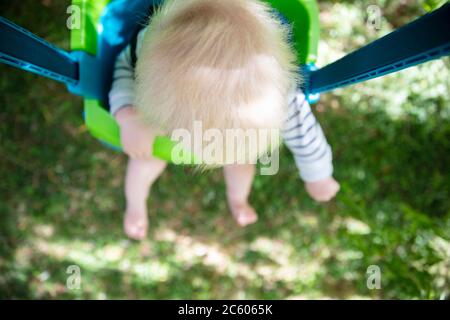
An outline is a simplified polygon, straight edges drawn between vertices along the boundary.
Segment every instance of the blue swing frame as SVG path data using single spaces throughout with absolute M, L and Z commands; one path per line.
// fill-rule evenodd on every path
M 72 93 L 105 101 L 109 88 L 112 71 L 113 59 L 128 41 L 133 30 L 145 16 L 138 17 L 135 12 L 147 12 L 150 5 L 157 5 L 163 0 L 145 0 L 137 1 L 115 0 L 108 5 L 102 17 L 103 32 L 99 38 L 98 51 L 95 57 L 82 52 L 69 53 L 57 48 L 23 28 L 0 16 L 0 62 L 66 83 Z M 306 80 L 303 90 L 310 96 L 372 79 L 432 60 L 450 55 L 450 5 L 448 1 L 440 8 L 375 41 L 320 69 L 310 66 L 305 70 Z
M 115 57 L 128 42 L 138 24 L 143 22 L 150 7 L 160 3 L 164 0 L 114 0 L 107 5 L 101 17 L 101 29 L 98 36 L 97 51 L 95 55 L 80 51 L 68 53 L 52 45 L 28 31 L 0 16 L 0 62 L 8 64 L 65 83 L 70 92 L 107 104 L 107 94 L 110 88 Z M 448 1 L 438 9 L 424 16 L 318 70 L 314 65 L 306 65 L 304 73 L 306 80 L 302 89 L 310 102 L 316 102 L 322 93 L 375 78 L 432 60 L 441 58 L 450 54 L 450 4 Z M 153 150 L 166 150 L 157 156 L 170 161 L 170 141 L 156 140 Z M 117 141 L 118 129 L 113 125 L 108 133 L 109 141 Z M 108 120 L 105 114 L 100 114 L 100 119 Z M 119 148 L 119 144 L 115 143 L 114 147 Z M 95 132 L 91 128 L 91 133 L 95 136 Z

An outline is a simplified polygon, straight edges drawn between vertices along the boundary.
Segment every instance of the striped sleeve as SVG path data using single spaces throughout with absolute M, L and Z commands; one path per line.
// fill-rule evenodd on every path
M 294 157 L 302 179 L 307 182 L 319 181 L 332 176 L 333 172 L 332 157 L 332 152 L 321 127 L 314 115 L 309 104 L 302 93 L 298 93 L 293 98 L 289 105 L 287 115 L 282 134 L 285 143 L 292 153 Z
M 134 105 L 134 88 L 135 74 L 132 60 L 131 45 L 129 45 L 123 49 L 121 53 L 117 56 L 114 67 L 112 87 L 109 93 L 110 114 L 114 115 L 123 107 L 127 105 Z M 138 34 L 136 52 L 138 52 L 146 29 L 144 29 Z

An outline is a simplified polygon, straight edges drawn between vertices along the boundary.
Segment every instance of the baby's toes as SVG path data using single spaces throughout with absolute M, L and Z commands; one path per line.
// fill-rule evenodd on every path
M 250 206 L 249 205 L 245 205 L 235 209 L 233 213 L 233 214 L 239 226 L 243 227 L 247 226 L 256 222 L 258 218 L 257 214 L 254 209 Z
M 142 240 L 146 238 L 146 234 L 147 232 L 145 227 L 141 226 L 137 226 L 129 225 L 130 226 L 126 226 L 125 231 L 128 237 L 134 240 L 138 240 L 138 241 Z
M 142 240 L 146 238 L 147 234 L 148 225 L 146 219 L 144 219 L 138 215 L 126 214 L 125 218 L 124 229 L 126 230 L 124 230 L 127 236 L 134 240 Z

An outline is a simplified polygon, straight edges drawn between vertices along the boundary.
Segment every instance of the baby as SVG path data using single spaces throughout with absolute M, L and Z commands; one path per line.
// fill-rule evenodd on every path
M 128 165 L 125 184 L 126 208 L 123 228 L 130 238 L 140 240 L 146 237 L 148 225 L 147 212 L 147 199 L 152 185 L 166 168 L 166 162 L 152 156 L 152 143 L 157 135 L 170 135 L 176 130 L 182 128 L 193 133 L 194 121 L 201 121 L 204 130 L 213 129 L 223 132 L 228 129 L 259 130 L 276 129 L 280 131 L 285 143 L 292 152 L 308 193 L 315 201 L 330 201 L 339 190 L 339 185 L 333 178 L 332 154 L 331 149 L 303 94 L 297 89 L 299 82 L 296 54 L 288 42 L 289 31 L 269 5 L 259 0 L 167 0 L 150 18 L 149 25 L 140 31 L 131 44 L 122 51 L 116 61 L 112 88 L 109 95 L 111 112 L 120 124 L 122 147 L 130 158 Z M 266 151 L 277 147 L 275 143 L 262 142 L 257 150 L 238 145 L 237 154 L 244 154 L 249 161 L 232 163 L 225 161 L 225 155 L 216 159 L 215 165 L 223 165 L 229 209 L 238 224 L 244 227 L 257 221 L 257 214 L 248 202 L 255 171 L 254 160 Z

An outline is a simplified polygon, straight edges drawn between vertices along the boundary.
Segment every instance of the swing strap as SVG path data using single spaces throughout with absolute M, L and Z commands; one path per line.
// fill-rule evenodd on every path
M 145 28 L 148 24 L 149 18 L 152 17 L 156 9 L 156 5 L 152 4 L 149 9 L 148 14 L 142 21 L 138 23 L 138 26 L 131 37 L 130 46 L 131 66 L 132 64 L 133 70 L 136 66 L 137 60 L 137 48 L 138 36 L 141 30 Z
M 447 3 L 440 8 L 367 45 L 335 62 L 318 70 L 310 72 L 305 90 L 309 94 L 315 94 L 330 91 L 342 87 L 375 78 L 435 59 L 445 56 L 450 54 L 450 3 Z
M 64 83 L 68 85 L 73 85 L 77 83 L 79 78 L 78 71 L 79 67 L 77 61 L 66 52 L 57 48 L 23 28 L 0 16 L 0 62 L 44 76 Z

